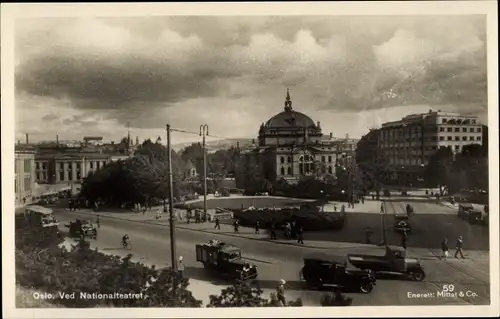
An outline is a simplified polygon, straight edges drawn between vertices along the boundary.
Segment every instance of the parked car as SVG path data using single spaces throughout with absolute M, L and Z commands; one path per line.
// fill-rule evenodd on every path
M 359 291 L 365 293 L 370 293 L 375 285 L 376 281 L 374 274 L 371 270 L 365 270 L 355 269 L 354 267 L 350 268 L 346 258 L 342 257 L 332 256 L 324 254 L 313 254 L 304 258 L 304 265 L 299 274 L 300 280 L 305 280 L 308 286 L 313 288 L 320 289 L 325 286 L 333 286 L 341 289 L 343 288 L 355 291 Z
M 97 238 L 97 228 L 91 221 L 87 220 L 78 220 L 78 219 L 74 222 L 69 222 L 71 223 L 65 225 L 68 229 L 69 227 L 69 232 L 71 237 L 80 237 L 83 235 L 84 237 Z
M 242 257 L 241 249 L 233 245 L 216 240 L 212 240 L 206 243 L 196 245 L 196 260 L 202 263 L 205 269 L 218 276 L 234 280 L 239 280 L 244 281 L 257 278 L 258 274 L 257 269 L 255 265 L 245 261 Z
M 424 280 L 426 275 L 422 265 L 418 259 L 411 258 L 407 258 L 405 249 L 401 247 L 387 245 L 386 247 L 384 256 L 369 255 L 353 254 L 349 254 L 348 257 L 349 262 L 359 269 L 368 269 L 374 271 L 376 275 L 378 273 L 385 273 L 400 274 L 409 277 L 416 281 L 420 281 Z
M 457 215 L 461 218 L 468 221 L 469 223 L 474 224 L 482 223 L 483 221 L 483 212 L 480 208 L 476 207 L 472 204 L 467 204 L 463 203 L 465 204 L 459 204 Z

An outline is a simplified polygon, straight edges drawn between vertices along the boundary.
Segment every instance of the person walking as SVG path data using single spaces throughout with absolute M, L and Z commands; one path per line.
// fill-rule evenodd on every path
M 283 279 L 281 279 L 279 284 L 276 289 L 277 291 L 277 298 L 280 303 L 281 306 L 284 307 L 288 304 L 286 304 L 285 291 L 285 287 L 286 281 Z
M 185 268 L 185 266 L 183 262 L 183 256 L 180 256 L 178 261 L 177 268 L 177 269 L 179 273 L 180 277 L 183 277 L 183 273 Z
M 402 239 L 402 245 L 401 245 L 406 251 L 407 247 L 407 240 L 408 238 L 407 239 L 408 234 L 407 236 L 407 231 L 405 230 L 403 230 Z
M 304 244 L 303 239 L 303 233 L 304 231 L 303 226 L 299 226 L 297 233 L 297 243 L 300 244 Z
M 285 236 L 288 240 L 290 237 L 291 229 L 290 224 L 291 223 L 287 222 L 285 224 Z
M 449 252 L 448 243 L 447 237 L 446 239 L 445 237 L 441 244 L 441 248 L 442 252 L 441 259 L 447 260 L 448 256 L 448 250 Z
M 97 215 L 96 222 L 98 228 L 100 228 L 100 219 L 99 215 Z
M 274 222 L 271 224 L 270 233 L 270 238 L 271 240 L 275 240 L 277 239 L 276 232 L 276 225 Z
M 260 232 L 260 222 L 258 221 L 256 221 L 255 226 L 255 234 L 259 234 Z
M 341 212 L 344 213 L 345 213 L 345 206 L 343 203 L 341 207 Z
M 220 227 L 220 222 L 219 217 L 216 217 L 215 220 L 215 224 L 214 229 L 218 229 L 218 230 L 222 229 Z
M 238 220 L 235 220 L 233 224 L 234 229 L 234 233 L 239 233 L 239 224 Z
M 365 243 L 367 244 L 371 244 L 371 237 L 373 233 L 373 231 L 370 226 L 367 226 L 365 230 Z
M 458 259 L 458 254 L 460 254 L 460 256 L 462 259 L 466 259 L 465 258 L 463 254 L 463 238 L 464 237 L 460 236 L 457 238 L 456 245 L 456 250 L 454 256 L 454 257 Z

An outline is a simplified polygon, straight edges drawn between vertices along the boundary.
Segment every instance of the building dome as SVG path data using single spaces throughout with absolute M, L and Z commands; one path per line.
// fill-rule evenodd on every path
M 265 124 L 265 128 L 288 128 L 292 127 L 303 128 L 314 127 L 315 125 L 314 121 L 308 116 L 300 112 L 294 111 L 292 108 L 292 102 L 290 97 L 289 90 L 287 90 L 287 95 L 286 97 L 284 111 L 277 114 L 268 120 Z
M 266 128 L 276 128 L 291 127 L 304 128 L 311 127 L 315 126 L 314 121 L 308 116 L 300 112 L 295 111 L 291 110 L 292 111 L 287 111 L 281 112 L 277 114 L 267 121 L 265 125 Z

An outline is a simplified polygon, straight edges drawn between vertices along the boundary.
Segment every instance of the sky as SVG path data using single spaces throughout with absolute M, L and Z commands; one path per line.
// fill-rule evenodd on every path
M 487 122 L 486 32 L 484 15 L 463 16 L 237 16 L 195 16 L 119 18 L 52 18 L 18 19 L 15 24 L 15 84 L 16 140 L 23 140 L 28 132 L 31 141 L 54 140 L 82 140 L 84 136 L 103 136 L 105 141 L 117 141 L 127 134 L 128 124 L 134 139 L 164 137 L 167 122 L 177 129 L 198 132 L 201 124 L 208 124 L 210 134 L 220 137 L 256 137 L 260 125 L 275 114 L 283 111 L 286 89 L 290 89 L 294 110 L 305 113 L 316 122 L 320 121 L 324 134 L 359 138 L 370 129 L 409 114 L 432 110 L 453 111 L 478 115 L 483 123 Z M 200 140 L 198 135 L 173 132 L 173 143 Z

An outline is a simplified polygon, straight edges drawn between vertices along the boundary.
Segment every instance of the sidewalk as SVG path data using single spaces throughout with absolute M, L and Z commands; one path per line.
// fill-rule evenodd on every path
M 364 203 L 355 203 L 353 208 L 348 207 L 347 202 L 330 201 L 326 204 L 325 204 L 323 208 L 325 212 L 335 212 L 335 204 L 337 207 L 337 212 L 340 212 L 342 205 L 344 205 L 346 213 L 350 212 L 363 213 L 380 213 L 380 200 L 365 199 Z

